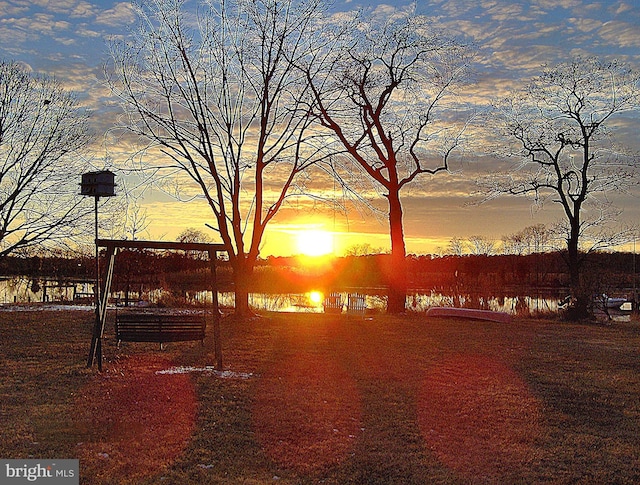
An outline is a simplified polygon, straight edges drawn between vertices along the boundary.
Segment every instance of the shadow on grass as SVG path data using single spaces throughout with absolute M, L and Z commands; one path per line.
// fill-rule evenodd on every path
M 245 321 L 227 320 L 222 323 L 225 363 L 229 372 L 157 373 L 175 366 L 203 366 L 212 362 L 210 341 L 204 349 L 199 343 L 172 344 L 160 352 L 156 345 L 128 344 L 117 350 L 111 333 L 105 335 L 105 373 L 84 369 L 93 316 L 79 312 L 0 312 L 0 376 L 1 406 L 0 457 L 80 458 L 82 484 L 352 483 L 380 484 L 471 483 L 637 483 L 640 479 L 640 329 L 636 323 L 606 326 L 573 325 L 521 319 L 510 325 L 450 319 L 426 319 L 419 315 L 351 319 L 324 315 L 277 315 Z

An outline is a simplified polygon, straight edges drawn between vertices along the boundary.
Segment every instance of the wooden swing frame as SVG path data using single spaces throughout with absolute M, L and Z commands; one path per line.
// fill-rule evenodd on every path
M 102 341 L 104 333 L 109 295 L 111 288 L 115 263 L 115 259 L 118 249 L 148 249 L 197 251 L 206 252 L 209 258 L 211 273 L 211 286 L 213 305 L 213 328 L 214 348 L 217 370 L 222 370 L 222 358 L 220 328 L 220 320 L 221 316 L 217 291 L 216 263 L 219 252 L 228 252 L 225 244 L 203 243 L 189 243 L 158 241 L 144 241 L 101 239 L 96 239 L 96 248 L 106 248 L 106 254 L 107 266 L 101 291 L 97 291 L 95 324 L 93 329 L 92 340 L 87 363 L 87 368 L 91 368 L 97 359 L 98 369 L 102 372 Z

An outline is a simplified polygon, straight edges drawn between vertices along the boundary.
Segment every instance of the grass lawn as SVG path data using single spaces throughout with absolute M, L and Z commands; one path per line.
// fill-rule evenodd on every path
M 162 352 L 155 344 L 115 344 L 111 324 L 104 340 L 104 372 L 85 368 L 93 319 L 91 311 L 0 311 L 0 458 L 79 458 L 82 484 L 329 484 L 532 483 L 640 483 L 640 324 L 583 325 L 524 319 L 508 324 L 452 319 L 428 319 L 421 315 L 354 317 L 308 314 L 271 314 L 247 321 L 224 319 L 222 327 L 225 374 L 200 370 L 214 361 L 211 342 L 168 344 Z

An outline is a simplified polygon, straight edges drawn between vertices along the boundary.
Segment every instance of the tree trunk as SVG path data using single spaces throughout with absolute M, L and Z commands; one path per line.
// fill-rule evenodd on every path
M 249 307 L 249 285 L 251 281 L 253 273 L 253 264 L 247 262 L 243 256 L 239 256 L 237 263 L 233 265 L 235 290 L 235 314 L 241 316 L 247 316 L 252 313 Z
M 568 313 L 568 318 L 575 321 L 583 319 L 589 316 L 589 304 L 590 296 L 581 285 L 581 265 L 579 249 L 579 225 L 578 221 L 571 220 L 571 225 L 570 234 L 567 241 L 568 257 L 567 261 L 570 278 L 570 290 L 574 300 L 573 304 Z
M 391 267 L 387 269 L 387 279 L 389 286 L 388 305 L 387 309 L 388 313 L 395 314 L 404 313 L 406 305 L 407 284 L 406 273 L 406 252 L 403 228 L 403 211 L 399 195 L 399 191 L 390 192 L 388 196 L 389 204 L 389 218 L 391 241 Z

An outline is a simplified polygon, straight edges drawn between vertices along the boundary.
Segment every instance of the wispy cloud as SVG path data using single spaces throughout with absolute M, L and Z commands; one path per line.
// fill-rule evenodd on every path
M 96 17 L 96 23 L 109 26 L 120 27 L 124 25 L 128 25 L 135 20 L 135 13 L 130 3 L 121 2 L 116 4 L 113 8 L 100 12 Z
M 573 17 L 568 19 L 568 22 L 572 25 L 579 31 L 585 33 L 590 33 L 596 30 L 602 26 L 602 21 L 590 18 L 581 18 Z
M 598 31 L 599 35 L 610 44 L 623 48 L 636 47 L 640 47 L 640 29 L 637 24 L 633 24 L 621 21 L 608 21 Z
M 7 16 L 16 16 L 28 11 L 28 7 L 14 4 L 13 2 L 4 1 L 0 1 L 0 18 Z
M 557 8 L 561 8 L 567 10 L 573 9 L 577 7 L 582 8 L 583 4 L 582 0 L 532 0 L 531 3 L 546 11 L 553 10 Z
M 624 2 L 620 2 L 619 4 L 613 5 L 611 7 L 616 15 L 620 15 L 632 12 L 635 12 L 636 17 L 638 14 L 637 10 L 638 8 L 637 3 L 635 6 L 631 4 Z

